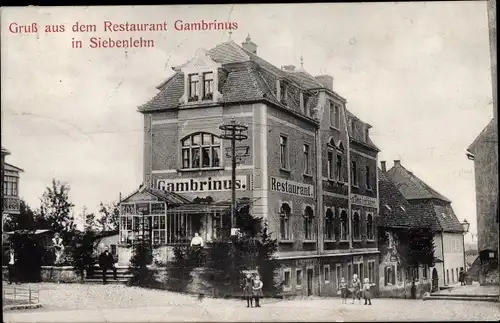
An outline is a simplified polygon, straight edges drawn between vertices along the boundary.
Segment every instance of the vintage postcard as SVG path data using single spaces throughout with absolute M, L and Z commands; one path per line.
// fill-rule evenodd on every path
M 1 7 L 2 285 L 3 314 L 5 322 L 342 321 L 499 321 L 497 64 L 496 55 L 496 1 L 255 4 L 75 7 Z

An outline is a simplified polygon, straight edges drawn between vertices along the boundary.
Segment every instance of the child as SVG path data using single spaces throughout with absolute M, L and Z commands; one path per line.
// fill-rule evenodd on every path
M 246 276 L 244 290 L 244 296 L 247 301 L 247 307 L 253 307 L 253 297 L 252 299 L 253 293 L 252 287 L 253 283 L 252 278 L 250 274 L 247 274 Z
M 356 297 L 358 300 L 360 304 L 361 301 L 360 297 L 360 293 L 362 286 L 361 287 L 361 282 L 358 278 L 357 274 L 355 274 L 353 275 L 352 284 L 353 293 L 352 296 L 352 304 L 354 304 Z
M 341 294 L 342 302 L 344 304 L 348 303 L 347 302 L 347 292 L 348 288 L 346 280 L 342 277 L 339 284 L 339 290 Z
M 371 302 L 372 295 L 371 294 L 371 290 L 370 290 L 372 286 L 375 286 L 375 284 L 371 284 L 369 281 L 369 278 L 365 278 L 364 280 L 363 291 L 365 303 L 363 304 L 366 305 L 372 305 Z M 368 301 L 368 304 L 367 303 Z
M 254 307 L 260 307 L 259 301 L 262 296 L 263 298 L 263 294 L 262 290 L 263 284 L 258 275 L 254 279 L 252 288 L 253 290 L 253 295 L 255 299 L 255 302 L 256 306 Z

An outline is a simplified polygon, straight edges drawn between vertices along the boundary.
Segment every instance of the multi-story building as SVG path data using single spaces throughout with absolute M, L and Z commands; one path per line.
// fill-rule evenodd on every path
M 15 166 L 5 162 L 6 156 L 10 155 L 9 151 L 3 147 L 1 149 L 1 154 L 2 162 L 1 160 L 2 183 L 2 187 L 1 191 L 2 197 L 2 229 L 3 227 L 4 219 L 11 214 L 19 214 L 20 210 L 19 187 L 19 174 L 24 170 Z
M 248 37 L 241 47 L 232 41 L 223 43 L 208 51 L 198 50 L 195 56 L 183 65 L 174 68 L 175 74 L 157 87 L 161 92 L 138 109 L 144 116 L 145 131 L 144 152 L 144 184 L 141 189 L 122 201 L 120 262 L 128 262 L 130 247 L 125 245 L 140 224 L 139 208 L 152 217 L 153 240 L 166 258 L 170 257 L 170 246 L 176 243 L 187 243 L 196 231 L 208 244 L 219 235 L 221 227 L 221 213 L 228 209 L 231 196 L 231 158 L 224 153 L 229 144 L 220 138 L 219 126 L 232 120 L 248 126 L 248 138 L 237 143 L 239 147 L 248 147 L 249 156 L 241 158 L 236 170 L 236 189 L 239 202 L 248 204 L 252 215 L 266 220 L 279 245 L 277 256 L 282 263 L 281 274 L 285 293 L 294 294 L 336 295 L 337 285 L 341 277 L 350 278 L 354 272 L 375 279 L 377 272 L 378 251 L 374 228 L 378 209 L 377 194 L 377 149 L 369 137 L 369 126 L 346 110 L 346 100 L 333 90 L 333 78 L 327 75 L 313 77 L 304 70 L 290 65 L 278 68 L 257 56 L 257 45 Z M 205 199 L 214 203 L 190 203 Z
M 394 182 L 396 186 L 408 202 L 426 216 L 434 231 L 435 259 L 435 265 L 436 273 L 433 268 L 432 276 L 438 275 L 438 286 L 443 286 L 457 283 L 460 269 L 465 267 L 464 233 L 462 225 L 457 218 L 451 205 L 451 201 L 435 190 L 410 171 L 401 165 L 400 160 L 394 160 L 394 166 L 385 174 Z

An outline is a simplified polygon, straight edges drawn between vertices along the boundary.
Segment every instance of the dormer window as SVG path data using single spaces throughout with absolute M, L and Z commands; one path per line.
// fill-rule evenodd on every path
M 213 99 L 214 83 L 214 79 L 213 72 L 206 72 L 208 73 L 203 73 L 203 100 L 209 100 Z
M 369 128 L 367 127 L 365 128 L 364 137 L 364 141 L 367 142 L 368 142 L 369 134 Z
M 284 104 L 288 103 L 287 102 L 287 90 L 285 85 L 283 81 L 281 81 L 280 84 L 280 102 Z
M 308 107 L 309 95 L 305 94 L 303 94 L 303 105 L 304 113 L 306 116 L 310 116 L 310 111 Z
M 198 88 L 199 78 L 198 74 L 190 74 L 188 77 L 189 86 L 188 101 L 188 102 L 197 101 L 198 101 L 199 97 Z

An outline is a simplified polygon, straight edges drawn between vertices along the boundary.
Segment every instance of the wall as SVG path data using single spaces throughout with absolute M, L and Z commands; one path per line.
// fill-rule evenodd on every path
M 445 276 L 447 270 L 449 273 L 450 281 L 446 280 L 446 284 L 456 284 L 458 281 L 457 268 L 459 271 L 461 267 L 465 268 L 464 261 L 463 236 L 463 234 L 459 233 L 443 233 L 444 261 Z M 453 268 L 453 274 L 451 273 Z
M 81 282 L 81 278 L 74 268 L 71 266 L 58 266 L 60 267 L 52 266 L 41 266 L 41 278 L 43 282 L 53 282 L 70 283 Z M 7 266 L 2 266 L 3 281 L 8 280 L 8 270 Z
M 442 233 L 435 233 L 434 237 L 434 241 L 435 251 L 434 257 L 442 261 L 444 261 L 443 248 L 443 238 Z M 445 278 L 444 280 L 445 274 L 445 273 L 441 264 L 438 268 L 437 264 L 436 264 L 435 268 L 438 269 L 438 275 L 439 279 L 438 281 L 439 286 L 444 286 L 445 284 Z

